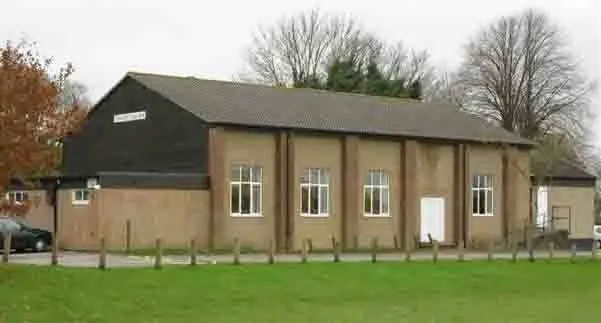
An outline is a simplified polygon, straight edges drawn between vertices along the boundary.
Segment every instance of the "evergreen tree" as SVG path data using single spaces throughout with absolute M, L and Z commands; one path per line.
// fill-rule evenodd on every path
M 363 80 L 363 75 L 359 65 L 354 63 L 352 59 L 347 60 L 337 60 L 333 62 L 328 70 L 327 80 L 325 88 L 330 91 L 339 92 L 360 92 L 360 86 Z
M 307 88 L 322 89 L 335 92 L 362 93 L 367 95 L 404 98 L 420 99 L 422 94 L 421 83 L 417 80 L 406 87 L 407 81 L 403 79 L 394 79 L 386 77 L 381 67 L 375 59 L 370 60 L 365 67 L 358 59 L 352 57 L 345 59 L 341 59 L 333 61 L 328 68 L 325 82 L 321 81 L 318 76 L 307 77 L 293 85 L 298 88 Z
M 389 96 L 390 90 L 390 84 L 389 80 L 385 79 L 381 72 L 379 67 L 375 61 L 371 61 L 368 65 L 366 69 L 363 90 L 362 92 L 369 95 L 380 96 Z

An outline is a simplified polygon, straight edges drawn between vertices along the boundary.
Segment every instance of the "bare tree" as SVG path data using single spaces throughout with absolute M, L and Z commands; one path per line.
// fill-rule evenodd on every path
M 424 50 L 419 51 L 405 47 L 401 41 L 393 44 L 387 45 L 380 41 L 379 51 L 373 54 L 378 60 L 385 78 L 392 80 L 403 80 L 406 88 L 410 87 L 414 82 L 418 82 L 422 83 L 424 93 L 429 93 L 431 87 L 436 79 L 435 70 L 430 63 L 430 55 L 428 51 Z
M 327 76 L 327 70 L 334 61 L 345 61 L 364 69 L 370 62 L 377 61 L 382 68 L 387 79 L 404 80 L 406 87 L 417 81 L 427 80 L 431 75 L 428 52 L 415 51 L 405 48 L 401 42 L 393 44 L 384 41 L 364 29 L 356 20 L 349 16 L 327 13 L 314 9 L 313 10 L 286 17 L 274 24 L 260 29 L 254 36 L 246 57 L 246 65 L 249 70 L 239 76 L 242 80 L 282 86 L 304 85 L 315 81 L 324 82 Z
M 456 74 L 452 73 L 437 71 L 432 71 L 429 78 L 428 85 L 424 92 L 424 97 L 425 101 L 429 102 L 446 103 L 458 108 L 462 108 L 465 104 L 466 91 L 465 86 L 458 81 Z
M 251 77 L 260 82 L 280 86 L 297 84 L 306 82 L 312 78 L 322 78 L 324 73 L 324 66 L 333 59 L 348 55 L 359 55 L 365 52 L 365 48 L 369 47 L 371 37 L 365 33 L 353 18 L 327 15 L 314 8 L 314 10 L 283 18 L 274 25 L 264 28 L 260 28 L 253 38 L 246 61 L 251 71 Z
M 75 101 L 81 108 L 88 109 L 91 107 L 91 101 L 88 95 L 88 89 L 86 85 L 82 83 L 77 81 L 65 80 L 62 85 L 59 94 L 58 106 L 61 108 L 71 106 Z
M 536 139 L 550 133 L 559 133 L 576 138 L 583 135 L 585 128 L 583 121 L 588 112 L 589 94 L 592 88 L 591 84 L 586 80 L 567 49 L 565 40 L 558 26 L 552 23 L 544 13 L 528 10 L 520 14 L 502 18 L 481 30 L 475 39 L 471 41 L 467 47 L 467 56 L 459 74 L 460 81 L 466 89 L 465 103 L 464 108 L 500 125 L 527 138 Z

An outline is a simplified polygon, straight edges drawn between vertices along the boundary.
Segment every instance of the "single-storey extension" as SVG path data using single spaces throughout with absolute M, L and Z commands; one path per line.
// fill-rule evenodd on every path
M 562 229 L 566 233 L 569 240 L 576 243 L 581 248 L 590 248 L 593 239 L 594 217 L 594 204 L 596 185 L 596 176 L 590 173 L 579 163 L 569 160 L 554 162 L 548 175 L 540 179 L 533 179 L 536 185 L 537 191 L 536 223 L 541 232 L 554 232 Z

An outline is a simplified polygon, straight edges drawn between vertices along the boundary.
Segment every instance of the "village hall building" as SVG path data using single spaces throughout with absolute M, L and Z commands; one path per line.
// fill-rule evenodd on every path
M 156 238 L 161 238 L 166 248 L 184 248 L 193 237 L 201 248 L 230 248 L 235 237 L 245 249 L 266 250 L 272 241 L 280 251 L 299 250 L 304 239 L 310 239 L 314 249 L 331 249 L 332 236 L 345 248 L 366 248 L 374 237 L 382 248 L 412 246 L 434 239 L 451 246 L 463 242 L 467 246 L 522 237 L 527 223 L 546 223 L 544 216 L 557 214 L 553 227 L 566 227 L 575 238 L 589 239 L 592 235 L 595 176 L 583 172 L 557 170 L 541 190 L 533 194 L 541 199 L 538 210 L 532 210 L 530 157 L 532 142 L 451 106 L 403 99 L 305 89 L 298 89 L 129 72 L 92 109 L 81 129 L 64 140 L 62 174 L 54 188 L 53 199 L 43 198 L 48 191 L 13 192 L 35 200 L 28 216 L 35 224 L 56 229 L 61 249 L 97 249 L 102 236 L 110 249 L 137 248 L 151 248 Z
M 167 247 L 185 247 L 193 237 L 201 247 L 228 248 L 237 237 L 243 247 L 264 251 L 272 240 L 279 250 L 299 250 L 303 239 L 311 239 L 314 248 L 330 249 L 332 236 L 346 248 L 367 247 L 371 238 L 377 238 L 382 247 L 392 247 L 395 239 L 404 247 L 434 239 L 447 244 L 505 239 L 520 232 L 530 217 L 530 177 L 529 154 L 531 142 L 450 106 L 401 99 L 303 89 L 294 89 L 150 74 L 128 73 L 91 110 L 81 130 L 65 139 L 61 181 L 58 191 L 55 223 L 61 247 L 69 249 L 97 249 L 100 237 L 105 237 L 109 249 L 123 249 L 126 244 L 126 223 L 130 223 L 132 248 L 149 248 L 159 236 Z

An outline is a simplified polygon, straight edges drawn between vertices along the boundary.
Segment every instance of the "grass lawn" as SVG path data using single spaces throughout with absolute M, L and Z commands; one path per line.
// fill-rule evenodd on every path
M 397 322 L 513 322 L 598 322 L 601 302 L 601 263 L 584 262 L 575 264 L 558 261 L 551 263 L 544 262 L 511 264 L 500 260 L 492 264 L 483 262 L 445 263 L 377 263 L 323 263 L 233 266 L 225 265 L 191 267 L 168 267 L 158 271 L 151 269 L 111 269 L 105 272 L 93 269 L 57 268 L 18 266 L 0 267 L 0 322 L 62 323 L 73 322 L 212 322 L 285 322 L 370 322 L 374 323 Z

